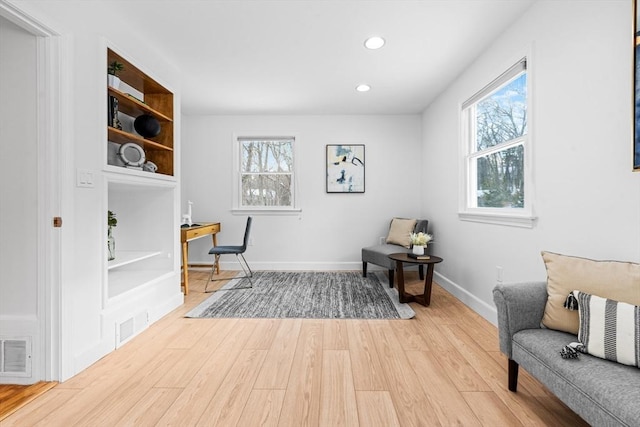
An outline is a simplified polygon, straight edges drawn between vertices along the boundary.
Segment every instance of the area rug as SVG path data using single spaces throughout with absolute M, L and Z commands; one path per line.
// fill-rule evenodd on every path
M 222 288 L 189 312 L 185 317 L 210 318 L 302 318 L 325 319 L 408 319 L 414 317 L 415 313 L 408 304 L 399 304 L 397 289 L 388 287 L 387 277 L 380 273 L 372 272 L 365 278 L 358 272 L 288 272 L 267 271 L 254 273 L 252 289 L 230 290 L 232 288 L 249 286 L 248 279 L 233 279 Z

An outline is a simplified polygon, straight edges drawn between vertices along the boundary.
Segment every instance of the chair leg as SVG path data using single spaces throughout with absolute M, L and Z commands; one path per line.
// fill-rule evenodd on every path
M 218 273 L 219 275 L 220 269 L 220 255 L 218 254 L 215 255 L 214 267 L 215 269 Z
M 215 273 L 216 269 L 216 262 L 214 261 L 209 279 L 206 283 L 205 286 L 204 292 L 207 293 L 208 293 L 208 289 L 207 291 L 208 285 L 209 283 L 214 280 L 213 277 Z
M 362 273 L 363 277 L 367 277 L 367 267 L 368 263 L 365 261 L 363 261 L 362 264 Z
M 236 277 L 231 279 L 221 278 L 214 279 L 213 276 L 215 269 L 215 263 L 209 281 L 205 286 L 205 293 L 218 291 L 225 290 L 235 290 L 248 289 L 253 287 L 252 279 L 253 273 L 242 253 L 236 254 L 236 255 L 236 256 L 241 267 L 244 275 L 240 277 Z M 207 287 L 209 282 L 211 281 L 228 280 L 243 279 L 246 278 L 249 280 L 249 286 L 237 287 L 230 288 L 226 289 L 219 289 L 211 291 L 207 291 Z
M 389 287 L 392 288 L 394 287 L 394 276 L 395 270 L 393 269 L 389 269 L 388 271 L 389 283 Z
M 248 278 L 250 284 L 251 285 L 246 288 L 251 288 L 253 285 L 252 281 L 253 273 L 249 265 L 244 257 L 242 253 L 238 254 L 236 254 L 236 255 L 245 275 L 244 278 Z M 240 263 L 240 258 L 244 263 L 244 267 L 241 261 Z M 233 288 L 236 289 L 243 289 L 241 288 Z M 245 268 L 246 265 L 246 270 Z
M 209 282 L 214 281 L 213 277 L 216 271 L 217 268 L 219 272 L 219 263 L 220 255 L 216 254 L 209 279 L 205 285 L 205 289 L 204 292 L 207 293 L 207 289 Z
M 508 359 L 508 389 L 513 392 L 516 392 L 517 390 L 518 375 L 519 367 L 518 363 L 511 359 Z

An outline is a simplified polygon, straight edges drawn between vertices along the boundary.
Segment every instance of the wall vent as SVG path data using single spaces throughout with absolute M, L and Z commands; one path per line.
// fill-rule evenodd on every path
M 0 376 L 31 377 L 32 358 L 31 349 L 31 337 L 0 337 Z
M 119 324 L 118 339 L 118 343 L 120 344 L 125 342 L 133 336 L 134 332 L 134 318 L 130 318 Z
M 146 310 L 131 317 L 119 322 L 116 322 L 116 348 L 118 348 L 143 330 L 148 326 L 148 314 Z

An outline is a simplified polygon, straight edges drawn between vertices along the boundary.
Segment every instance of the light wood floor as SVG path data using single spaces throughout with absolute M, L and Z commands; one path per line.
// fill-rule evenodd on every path
M 521 369 L 518 393 L 507 391 L 506 359 L 499 353 L 496 328 L 476 314 L 438 286 L 434 287 L 431 307 L 412 304 L 417 316 L 411 320 L 189 319 L 182 317 L 188 310 L 208 295 L 202 293 L 207 273 L 194 271 L 190 275 L 191 291 L 184 305 L 153 325 L 140 335 L 70 380 L 62 383 L 0 422 L 0 426 L 153 426 L 157 425 L 212 426 L 371 426 L 376 427 L 450 425 L 473 426 L 573 426 L 588 425 Z M 411 275 L 412 286 L 421 283 Z

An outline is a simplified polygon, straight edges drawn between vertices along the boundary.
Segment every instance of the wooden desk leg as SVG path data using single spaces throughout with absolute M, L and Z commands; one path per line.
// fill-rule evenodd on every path
M 188 295 L 188 290 L 189 292 L 188 285 L 188 242 L 183 242 L 182 245 L 182 259 L 183 273 L 184 295 Z
M 424 293 L 424 304 L 422 305 L 429 306 L 430 302 L 432 290 L 432 282 L 434 270 L 434 264 L 431 263 L 427 265 L 427 273 L 425 278 Z
M 220 274 L 219 261 L 219 255 L 216 255 L 215 257 L 214 266 L 216 273 L 216 274 Z M 212 234 L 213 246 L 216 247 L 217 245 L 217 234 L 215 233 Z
M 399 298 L 400 303 L 412 302 L 406 298 L 407 296 L 405 293 L 405 284 L 403 268 L 403 263 L 400 261 L 396 261 L 397 278 L 397 282 Z

